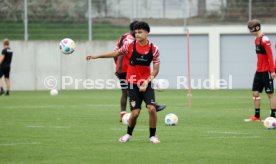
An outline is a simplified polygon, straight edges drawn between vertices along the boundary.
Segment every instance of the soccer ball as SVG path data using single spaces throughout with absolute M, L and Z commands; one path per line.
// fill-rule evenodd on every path
M 154 90 L 155 89 L 158 91 L 163 91 L 169 87 L 169 81 L 165 79 L 157 79 L 153 82 L 154 86 Z
M 74 52 L 74 51 L 76 47 L 76 46 L 75 42 L 71 39 L 70 38 L 66 38 L 62 40 L 61 40 L 59 44 L 60 51 L 64 54 L 68 55 Z
M 174 126 L 178 123 L 178 119 L 177 115 L 176 115 L 172 113 L 168 114 L 165 116 L 165 124 L 169 126 Z
M 56 89 L 51 89 L 50 94 L 52 96 L 57 96 L 58 94 L 58 90 Z
M 267 117 L 264 121 L 264 127 L 267 129 L 272 129 L 276 128 L 276 119 L 273 117 Z
M 122 119 L 122 123 L 126 125 L 128 125 L 128 121 L 130 117 L 131 113 L 127 113 L 123 115 Z

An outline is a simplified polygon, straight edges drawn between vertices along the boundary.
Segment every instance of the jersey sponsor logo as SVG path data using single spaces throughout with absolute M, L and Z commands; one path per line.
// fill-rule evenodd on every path
M 147 62 L 148 60 L 149 59 L 144 59 L 144 56 L 142 55 L 137 58 L 135 59 L 138 61 L 142 61 Z
M 139 58 L 136 58 L 137 61 L 147 62 L 149 60 L 147 59 L 143 59 L 143 57 Z

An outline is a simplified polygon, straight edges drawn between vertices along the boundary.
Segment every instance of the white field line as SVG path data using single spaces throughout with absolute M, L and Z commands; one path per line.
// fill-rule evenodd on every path
M 27 125 L 24 127 L 29 128 L 50 128 L 63 129 L 67 129 L 72 127 L 70 126 L 57 126 L 59 125 L 51 126 L 47 126 L 33 125 Z
M 96 141 L 92 143 L 97 144 L 106 144 L 108 141 L 108 143 L 112 143 L 112 144 L 114 143 L 120 145 L 128 144 L 130 142 L 135 142 L 142 143 L 140 142 L 152 144 L 148 138 L 146 137 L 137 138 L 135 137 L 136 138 L 132 137 L 127 143 L 120 143 L 119 140 L 120 137 L 118 135 L 118 138 L 108 139 L 104 141 Z
M 222 132 L 218 131 L 209 131 L 206 133 L 211 134 L 232 134 L 241 135 L 252 134 L 250 133 L 240 132 L 226 131 L 220 131 Z
M 70 126 L 49 126 L 49 128 L 63 129 L 67 129 L 72 127 Z
M 252 133 L 241 132 L 229 131 L 207 131 L 208 134 L 213 134 L 224 135 L 222 136 L 210 136 L 206 138 L 211 139 L 253 139 L 258 138 L 261 136 L 256 136 L 252 135 Z
M 24 145 L 34 145 L 43 144 L 40 142 L 32 142 L 28 143 L 10 143 L 4 144 L 0 144 L 0 146 L 11 146 Z
M 260 138 L 260 136 L 221 136 L 217 137 L 208 137 L 208 139 L 253 139 Z
M 34 125 L 28 125 L 24 127 L 28 128 L 44 128 L 44 126 Z

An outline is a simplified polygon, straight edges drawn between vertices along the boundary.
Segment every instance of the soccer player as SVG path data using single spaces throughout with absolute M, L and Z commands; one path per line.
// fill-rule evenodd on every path
M 144 101 L 148 110 L 149 116 L 149 120 L 150 142 L 157 144 L 161 142 L 156 136 L 157 115 L 156 112 L 155 96 L 154 91 L 151 85 L 151 82 L 155 76 L 157 76 L 159 70 L 160 58 L 159 60 L 160 53 L 156 45 L 155 45 L 148 40 L 148 35 L 150 31 L 149 25 L 145 22 L 140 21 L 134 25 L 135 35 L 136 40 L 130 43 L 131 44 L 126 44 L 118 50 L 108 53 L 97 55 L 87 55 L 87 60 L 101 58 L 106 58 L 115 57 L 121 55 L 126 55 L 129 59 L 129 63 L 127 71 L 127 77 L 126 77 L 128 85 L 129 100 L 131 109 L 131 115 L 129 119 L 129 124 L 127 128 L 127 133 L 119 139 L 119 143 L 125 143 L 130 140 L 133 131 L 136 124 L 137 119 L 140 113 L 142 101 Z M 153 63 L 153 69 L 151 73 L 150 64 Z
M 7 90 L 5 95 L 8 96 L 9 96 L 10 92 L 10 81 L 9 77 L 10 73 L 11 64 L 13 52 L 10 48 L 9 45 L 9 41 L 8 39 L 4 39 L 3 42 L 3 48 L 2 52 L 0 56 L 0 95 L 4 94 L 4 91 L 2 81 L 2 77 L 4 74 L 6 84 L 6 88 Z
M 129 62 L 128 56 L 126 55 L 121 55 L 114 57 L 114 58 L 116 65 L 116 70 L 115 74 L 118 78 L 120 82 L 122 93 L 120 101 L 121 110 L 120 115 L 120 122 L 122 122 L 122 118 L 124 114 L 126 114 L 127 95 L 127 84 L 126 80 L 127 70 Z M 117 40 L 117 45 L 116 43 L 115 51 L 118 50 L 126 44 L 129 44 L 135 40 L 134 35 L 134 25 L 139 21 L 134 21 L 130 23 L 129 27 L 130 31 L 126 33 Z M 167 107 L 164 105 L 160 105 L 156 104 L 156 108 L 157 112 L 158 112 L 165 109 Z
M 275 117 L 276 107 L 276 99 L 274 95 L 273 80 L 276 76 L 275 73 L 273 57 L 270 40 L 269 39 L 261 30 L 261 24 L 259 20 L 255 19 L 248 21 L 248 28 L 251 34 L 255 36 L 255 42 L 257 58 L 257 69 L 254 78 L 252 90 L 253 99 L 255 110 L 255 115 L 250 118 L 243 120 L 247 122 L 252 121 L 261 121 L 260 112 L 260 93 L 262 93 L 263 89 L 264 88 L 270 102 L 271 112 L 271 117 Z

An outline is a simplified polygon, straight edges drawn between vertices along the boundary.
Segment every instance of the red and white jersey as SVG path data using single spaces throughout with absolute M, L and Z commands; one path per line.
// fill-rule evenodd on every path
M 133 42 L 135 39 L 131 33 L 129 32 L 125 33 L 122 37 L 124 37 L 123 41 L 123 45 L 125 45 L 125 44 Z M 120 44 L 121 37 L 119 38 L 118 39 L 115 47 L 115 51 L 121 48 L 120 46 L 119 48 Z
M 127 72 L 127 76 L 126 78 L 129 83 L 136 84 L 141 84 L 147 79 L 148 79 L 151 73 L 150 66 L 147 66 L 135 65 L 134 66 L 130 65 L 129 64 Z M 129 60 L 131 56 L 132 55 L 134 46 L 134 42 L 132 42 L 124 45 L 124 46 L 117 50 L 117 52 L 128 57 Z M 136 44 L 136 50 L 139 54 L 144 55 L 148 54 L 148 51 L 149 53 L 151 43 L 148 40 L 148 43 L 146 45 L 142 46 L 138 43 L 140 42 L 135 42 Z M 152 56 L 153 56 L 152 60 L 153 64 L 160 64 L 160 52 L 157 46 L 153 44 L 152 45 Z
M 119 50 L 120 48 L 120 43 L 122 48 L 125 44 L 129 44 L 135 40 L 135 39 L 131 33 L 129 32 L 127 33 L 126 33 L 121 37 L 118 39 L 115 47 L 115 51 Z M 120 72 L 122 73 L 127 72 L 128 65 L 129 61 L 128 57 L 126 55 L 123 57 L 123 61 L 121 61 L 117 59 L 116 62 L 116 72 Z M 122 44 L 121 41 L 122 37 L 123 37 Z M 121 68 L 121 70 L 118 69 Z
M 265 52 L 264 54 L 260 53 L 257 53 L 257 72 L 261 72 L 270 71 L 268 72 L 273 73 L 275 72 L 273 56 L 271 47 L 271 43 L 268 37 L 264 34 L 260 35 L 262 36 L 256 37 L 255 42 L 256 47 L 259 46 L 260 46 L 262 47 L 260 48 L 265 50 Z

